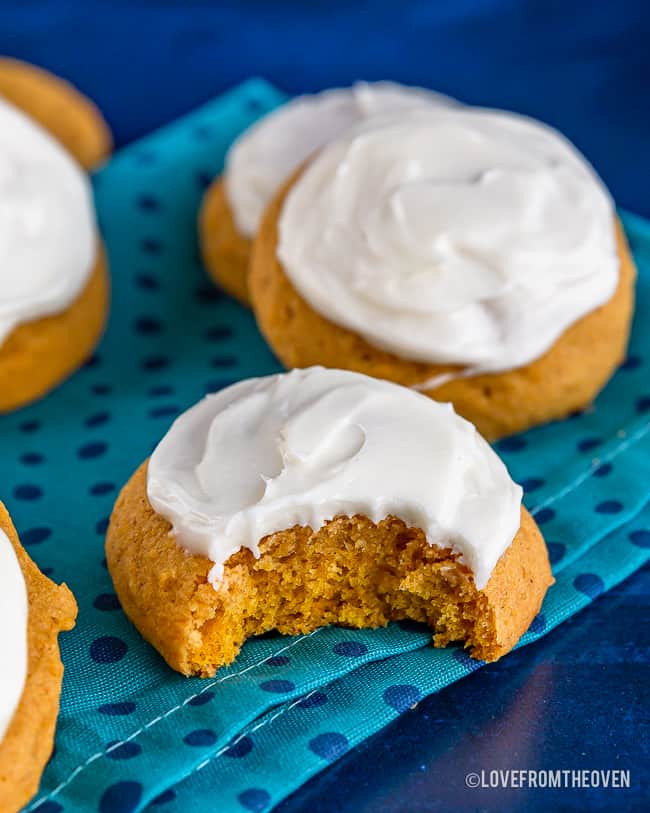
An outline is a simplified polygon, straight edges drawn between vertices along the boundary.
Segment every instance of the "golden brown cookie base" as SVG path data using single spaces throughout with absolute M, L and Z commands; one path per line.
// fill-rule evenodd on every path
M 241 303 L 250 307 L 247 278 L 251 245 L 251 241 L 238 232 L 225 191 L 225 185 L 222 178 L 218 178 L 208 189 L 205 194 L 199 216 L 199 239 L 205 267 L 208 273 L 217 284 Z
M 0 810 L 4 813 L 15 813 L 36 793 L 44 767 L 52 751 L 63 671 L 57 638 L 60 631 L 72 629 L 78 611 L 73 595 L 65 585 L 58 586 L 42 574 L 23 549 L 4 505 L 0 502 L 0 527 L 8 536 L 15 549 L 26 583 L 29 609 L 28 624 L 28 671 L 24 692 L 13 719 L 0 745 Z
M 217 590 L 207 580 L 212 563 L 205 557 L 187 554 L 169 534 L 170 524 L 150 507 L 146 494 L 146 463 L 142 465 L 123 489 L 114 507 L 106 539 L 107 562 L 122 606 L 142 635 L 156 647 L 171 667 L 185 674 L 213 675 L 220 666 L 232 662 L 246 638 L 274 629 L 289 635 L 305 633 L 330 623 L 359 628 L 384 627 L 390 620 L 413 619 L 431 625 L 436 647 L 462 640 L 475 657 L 493 662 L 511 649 L 528 628 L 553 580 L 544 541 L 532 517 L 522 508 L 520 532 L 498 562 L 485 589 L 477 592 L 471 574 L 450 551 L 428 545 L 422 532 L 391 516 L 377 525 L 362 516 L 334 519 L 316 533 L 302 526 L 273 534 L 261 541 L 259 560 L 247 548 L 232 556 L 225 565 L 224 577 Z
M 23 406 L 39 398 L 65 379 L 83 363 L 87 360 L 100 338 L 106 321 L 109 301 L 109 280 L 104 249 L 100 246 L 95 266 L 84 289 L 68 308 L 58 314 L 31 321 L 16 327 L 0 345 L 0 413 L 5 413 Z
M 621 262 L 619 286 L 611 300 L 582 318 L 565 331 L 547 353 L 526 366 L 509 371 L 457 379 L 433 389 L 425 390 L 425 394 L 440 401 L 451 401 L 458 413 L 472 422 L 487 439 L 494 440 L 563 417 L 590 404 L 625 356 L 634 301 L 635 269 L 621 225 L 616 224 L 618 247 Z M 433 365 L 406 360 L 372 346 L 361 336 L 328 320 L 313 309 L 299 294 L 286 275 L 277 257 L 278 219 L 284 200 L 291 186 L 291 180 L 267 209 L 253 247 L 248 279 L 252 304 L 259 327 L 273 350 L 287 368 L 321 365 L 326 367 L 348 369 L 409 386 L 420 385 L 446 372 L 459 371 L 458 367 Z
M 111 134 L 100 112 L 92 102 L 67 82 L 35 66 L 14 59 L 0 58 L 0 95 L 29 115 L 46 129 L 87 169 L 93 169 L 109 155 L 112 145 Z

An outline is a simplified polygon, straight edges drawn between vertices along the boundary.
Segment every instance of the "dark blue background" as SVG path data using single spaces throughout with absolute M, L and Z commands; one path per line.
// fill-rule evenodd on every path
M 650 165 L 650 8 L 647 0 L 363 0 L 230 0 L 226 2 L 167 0 L 0 0 L 0 51 L 39 63 L 74 81 L 100 104 L 114 129 L 119 145 L 177 116 L 246 77 L 261 75 L 290 92 L 313 90 L 359 79 L 389 78 L 430 86 L 471 102 L 508 108 L 531 114 L 559 127 L 587 154 L 608 183 L 620 205 L 650 216 L 648 185 Z
M 365 79 L 389 78 L 429 86 L 469 102 L 508 108 L 536 116 L 559 127 L 584 151 L 607 182 L 619 204 L 650 217 L 650 4 L 645 0 L 439 0 L 283 0 L 233 0 L 229 2 L 96 0 L 0 0 L 0 52 L 35 62 L 70 79 L 99 103 L 121 145 L 172 119 L 248 76 L 260 75 L 293 93 Z M 650 567 L 537 644 L 517 652 L 426 701 L 312 781 L 281 806 L 283 813 L 379 812 L 447 810 L 643 810 L 648 796 L 648 624 Z M 463 778 L 471 769 L 516 768 L 630 768 L 633 786 L 632 793 L 569 791 L 468 791 Z

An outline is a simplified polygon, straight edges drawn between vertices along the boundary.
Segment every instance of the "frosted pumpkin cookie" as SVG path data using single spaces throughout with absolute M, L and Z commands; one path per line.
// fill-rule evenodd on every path
M 0 57 L 0 97 L 22 110 L 52 134 L 62 145 L 87 170 L 94 168 L 108 156 L 111 150 L 112 140 L 110 131 L 100 112 L 94 104 L 67 82 L 38 67 L 13 59 Z
M 625 355 L 632 312 L 635 269 L 609 194 L 586 160 L 560 134 L 543 124 L 513 114 L 473 108 L 459 108 L 442 112 L 420 110 L 373 121 L 329 144 L 292 179 L 267 209 L 255 243 L 249 277 L 253 307 L 262 333 L 286 367 L 305 367 L 316 364 L 351 369 L 417 388 L 437 400 L 449 401 L 490 440 L 564 416 L 590 403 Z
M 511 650 L 533 619 L 552 580 L 545 543 L 534 521 L 521 504 L 522 489 L 513 483 L 500 459 L 469 423 L 456 415 L 452 409 L 398 385 L 346 371 L 312 368 L 238 383 L 204 399 L 176 420 L 149 460 L 138 469 L 119 495 L 110 520 L 106 543 L 107 563 L 123 608 L 144 637 L 154 645 L 173 668 L 185 674 L 210 675 L 234 659 L 246 638 L 274 629 L 287 634 L 305 633 L 329 623 L 372 629 L 397 619 L 414 619 L 431 625 L 436 647 L 460 640 L 474 657 L 492 661 Z
M 365 83 L 359 82 L 349 88 L 328 90 L 317 94 L 296 97 L 254 124 L 234 142 L 226 157 L 224 172 L 206 192 L 199 219 L 200 239 L 206 269 L 217 283 L 242 303 L 248 304 L 247 275 L 251 241 L 259 225 L 264 209 L 283 183 L 301 163 L 322 146 L 340 135 L 353 125 L 388 111 L 402 111 L 421 105 L 444 107 L 455 105 L 455 101 L 446 96 L 422 89 L 404 86 L 390 82 Z
M 76 161 L 47 131 L 17 108 L 0 97 L 0 412 L 7 412 L 29 403 L 44 394 L 63 380 L 87 359 L 101 336 L 107 315 L 109 294 L 108 273 L 102 244 L 97 232 L 91 186 L 87 177 Z
M 0 611 L 5 622 L 0 626 L 0 650 L 2 654 L 2 667 L 0 671 L 0 809 L 5 813 L 15 813 L 35 794 L 45 765 L 52 751 L 63 671 L 57 639 L 59 632 L 73 628 L 77 610 L 74 598 L 65 585 L 57 586 L 42 574 L 23 549 L 5 507 L 0 502 Z

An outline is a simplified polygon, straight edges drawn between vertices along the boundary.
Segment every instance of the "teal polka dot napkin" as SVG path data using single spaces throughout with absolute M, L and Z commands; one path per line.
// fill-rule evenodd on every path
M 413 624 L 395 624 L 382 631 L 362 631 L 328 628 L 295 639 L 271 635 L 249 642 L 235 663 L 210 680 L 186 679 L 171 671 L 134 630 L 119 608 L 104 561 L 103 537 L 116 491 L 163 435 L 173 418 L 204 395 L 243 377 L 273 373 L 280 368 L 256 330 L 252 315 L 217 291 L 201 270 L 196 237 L 197 210 L 204 189 L 220 170 L 227 145 L 252 121 L 284 100 L 282 94 L 263 82 L 251 81 L 168 127 L 119 152 L 95 178 L 96 201 L 113 274 L 113 302 L 109 328 L 97 353 L 80 372 L 41 403 L 0 419 L 2 493 L 28 550 L 46 573 L 71 585 L 80 606 L 77 628 L 60 639 L 66 668 L 56 749 L 29 813 L 133 813 L 144 810 L 161 813 L 266 811 L 309 778 L 422 698 L 482 666 L 459 649 L 433 650 L 427 630 Z M 546 535 L 557 581 L 521 645 L 531 643 L 641 566 L 650 556 L 650 323 L 636 320 L 629 357 L 592 410 L 497 444 L 515 479 L 525 484 L 526 502 Z M 650 224 L 625 214 L 624 221 L 639 268 L 638 313 L 650 309 Z

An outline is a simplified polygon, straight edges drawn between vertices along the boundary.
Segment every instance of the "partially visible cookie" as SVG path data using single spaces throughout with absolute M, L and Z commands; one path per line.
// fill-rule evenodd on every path
M 106 255 L 97 227 L 92 188 L 87 174 L 63 142 L 76 150 L 76 157 L 88 164 L 100 160 L 103 154 L 102 140 L 88 106 L 70 87 L 19 63 L 0 61 L 0 195 L 3 215 L 0 221 L 0 266 L 3 272 L 0 293 L 0 413 L 24 406 L 48 392 L 89 358 L 103 331 L 109 306 L 109 282 Z M 53 134 L 39 125 L 52 126 Z
M 317 94 L 296 97 L 272 112 L 246 130 L 233 144 L 227 154 L 223 175 L 215 180 L 206 193 L 199 220 L 199 234 L 206 271 L 223 289 L 245 305 L 249 304 L 247 280 L 251 243 L 266 206 L 283 183 L 296 168 L 318 149 L 353 125 L 388 111 L 404 111 L 416 106 L 425 106 L 438 109 L 457 106 L 456 101 L 444 95 L 420 88 L 401 85 L 392 82 L 358 83 L 349 88 L 327 90 Z
M 16 327 L 0 346 L 0 414 L 12 411 L 39 399 L 63 381 L 87 360 L 101 337 L 106 321 L 110 296 L 110 286 L 108 270 L 104 248 L 100 245 L 90 278 L 77 298 L 62 312 L 25 323 Z
M 58 140 L 78 161 L 87 170 L 93 169 L 107 158 L 112 149 L 112 136 L 103 116 L 93 102 L 82 94 L 68 82 L 38 67 L 15 59 L 0 57 L 0 95 L 22 110 L 55 136 Z
M 228 202 L 223 178 L 218 178 L 206 191 L 199 214 L 199 241 L 205 268 L 213 281 L 242 304 L 250 306 L 247 277 L 251 240 L 238 231 Z
M 11 542 L 24 577 L 28 601 L 28 662 L 27 675 L 21 699 L 4 737 L 0 742 L 0 809 L 5 813 L 16 813 L 37 791 L 42 772 L 52 751 L 63 671 L 57 639 L 59 632 L 71 629 L 74 625 L 77 609 L 74 597 L 65 585 L 58 586 L 42 574 L 23 549 L 5 507 L 0 502 L 0 528 Z M 5 618 L 5 623 L 13 623 Z

